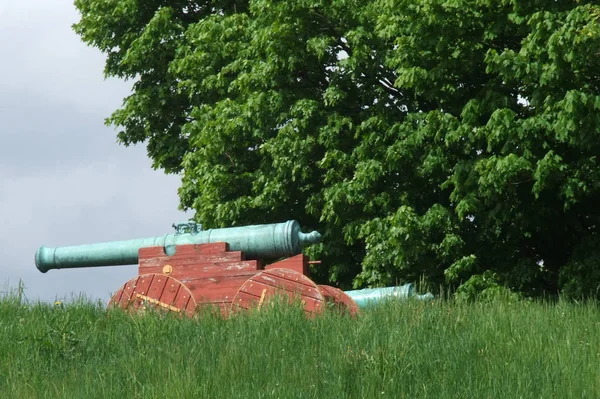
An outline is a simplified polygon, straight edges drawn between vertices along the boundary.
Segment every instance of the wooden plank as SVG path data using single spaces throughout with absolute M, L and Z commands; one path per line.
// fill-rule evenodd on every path
M 186 289 L 180 289 L 177 294 L 173 304 L 174 307 L 184 310 L 189 317 L 193 316 L 195 312 L 196 308 L 196 303 L 191 292 Z
M 301 254 L 273 263 L 269 265 L 264 268 L 265 270 L 278 269 L 287 269 L 295 271 L 306 276 L 310 276 L 309 258 L 302 254 Z
M 167 276 L 162 275 L 158 274 L 159 275 L 155 275 L 149 288 L 147 293 L 145 295 L 150 298 L 155 299 L 158 301 L 162 302 L 162 295 L 165 287 L 167 283 Z
M 229 244 L 225 242 L 214 242 L 216 243 L 198 244 L 193 245 L 195 252 L 202 254 L 220 253 L 229 251 Z M 178 246 L 178 252 L 180 249 L 180 247 L 185 247 L 188 245 Z
M 296 300 L 301 301 L 305 311 L 310 314 L 319 312 L 323 309 L 325 304 L 323 296 L 321 292 L 314 282 L 298 272 L 287 269 L 274 269 L 263 271 L 253 276 L 244 283 L 237 292 L 231 307 L 232 312 L 238 309 L 247 309 L 251 307 L 260 307 L 265 301 L 269 301 L 278 296 L 287 297 L 290 302 Z
M 233 275 L 221 275 L 223 276 L 214 275 L 209 277 L 195 278 L 187 278 L 182 281 L 193 294 L 195 299 L 199 304 L 206 303 L 208 304 L 212 303 L 231 302 L 242 284 L 244 284 L 248 279 L 256 274 L 256 271 L 246 271 Z
M 256 276 L 253 280 L 262 282 L 263 284 L 273 285 L 276 280 L 278 286 L 284 288 L 289 291 L 299 291 L 303 295 L 312 296 L 319 299 L 321 296 L 320 292 L 312 280 L 301 274 L 288 269 L 273 269 L 271 270 L 266 270 Z
M 152 274 L 146 275 L 138 276 L 128 281 L 111 299 L 109 306 L 118 306 L 123 309 L 131 311 L 138 311 L 143 309 L 152 308 L 163 310 L 179 312 L 181 310 L 182 314 L 193 315 L 196 305 L 196 303 L 190 291 L 176 279 L 163 275 Z
M 218 243 L 198 244 L 193 244 L 177 245 L 175 249 L 175 254 L 171 256 L 166 255 L 163 246 L 159 246 L 142 248 L 138 251 L 138 258 L 142 261 L 147 262 L 151 259 L 172 258 L 174 257 L 189 258 L 204 256 L 208 259 L 219 256 L 229 254 L 228 248 L 228 244 L 223 242 L 216 242 Z M 239 251 L 232 251 L 234 259 L 241 255 L 241 259 L 236 260 L 243 260 L 243 254 Z M 227 257 L 224 259 L 232 259 Z
M 178 281 L 173 278 L 167 278 L 165 287 L 162 294 L 160 298 L 161 302 L 163 302 L 169 305 L 173 305 L 178 293 L 182 286 L 182 284 Z
M 130 296 L 131 295 L 127 293 L 126 289 L 129 282 L 129 281 L 116 291 L 111 298 L 109 305 L 116 306 L 120 304 L 120 303 L 124 301 L 126 303 L 128 300 Z
M 256 296 L 261 296 L 262 290 L 267 289 L 269 294 L 276 293 L 276 292 L 289 293 L 289 295 L 295 296 L 309 297 L 320 300 L 323 300 L 322 294 L 316 286 L 310 286 L 282 279 L 273 283 L 271 279 L 265 277 L 262 272 L 261 275 L 256 276 L 244 284 L 240 289 L 245 292 L 249 293 Z
M 175 254 L 171 256 L 183 256 L 208 255 L 213 255 L 228 252 L 228 243 L 219 242 L 218 243 L 200 244 L 192 244 L 176 245 L 175 250 Z M 163 246 L 155 246 L 153 247 L 148 247 L 140 248 L 138 252 L 138 257 L 141 258 L 166 257 L 167 255 Z
M 360 312 L 357 304 L 351 297 L 341 290 L 335 287 L 330 286 L 326 285 L 317 285 L 322 294 L 325 300 L 328 305 L 333 305 L 336 310 L 342 312 L 348 312 L 351 316 L 355 316 Z
M 182 310 L 154 298 L 140 294 L 136 294 L 136 297 L 142 301 L 142 303 L 146 304 L 155 305 L 156 309 L 161 310 L 166 310 L 177 313 L 180 313 Z
M 237 307 L 244 309 L 248 309 L 257 306 L 260 300 L 260 296 L 252 295 L 242 291 L 239 291 L 236 295 L 232 306 Z
M 171 266 L 171 273 L 168 275 L 179 279 L 186 278 L 205 277 L 214 275 L 217 276 L 233 274 L 238 274 L 241 272 L 257 272 L 259 265 L 257 261 L 252 260 L 250 261 L 226 262 L 205 262 L 193 264 L 186 264 L 182 265 L 177 262 L 171 262 L 167 263 Z M 163 269 L 164 265 L 140 268 L 145 273 L 163 273 Z
M 212 275 L 196 277 L 183 278 L 181 281 L 190 288 L 201 290 L 208 289 L 224 284 L 233 284 L 238 281 L 242 283 L 251 277 L 256 275 L 256 271 L 248 270 L 250 271 L 242 271 L 235 273 L 219 275 Z
M 268 298 L 267 301 L 272 300 L 278 296 L 285 298 L 291 303 L 299 300 L 307 313 L 317 313 L 321 312 L 324 305 L 324 301 L 308 297 L 298 297 L 287 294 L 282 294 L 281 291 L 270 291 L 265 287 L 264 295 Z M 262 291 L 260 296 L 257 296 L 244 291 L 239 291 L 236 296 L 232 305 L 232 310 L 239 309 L 243 309 L 258 308 L 262 297 L 263 299 Z
M 256 272 L 250 271 L 243 271 L 239 273 L 230 275 L 214 276 L 209 276 L 186 278 L 179 280 L 183 283 L 192 291 L 198 291 L 209 290 L 216 287 L 226 285 L 233 285 L 239 282 L 240 286 L 248 279 L 256 274 Z
M 236 294 L 239 289 L 241 284 L 235 284 L 237 285 L 225 286 L 213 289 L 214 290 L 194 294 L 194 297 L 198 303 L 215 303 L 232 302 Z
M 224 253 L 228 251 L 229 245 L 225 242 L 215 242 L 217 243 L 195 244 L 190 244 L 176 245 L 175 255 L 188 255 L 209 254 Z M 156 248 L 164 248 L 162 247 L 153 247 Z M 163 257 L 165 254 L 163 249 L 163 251 Z
M 124 286 L 120 288 L 113 294 L 113 295 L 109 301 L 107 308 L 110 309 L 116 307 L 123 308 L 127 307 L 128 299 L 125 295 L 125 286 Z
M 143 295 L 146 295 L 150 286 L 155 275 L 153 274 L 146 274 L 139 276 L 139 277 L 134 288 L 134 292 L 139 293 Z
M 124 284 L 112 297 L 109 303 L 108 307 L 119 307 L 125 309 L 129 306 L 130 302 L 136 298 L 133 295 L 139 276 L 134 277 L 136 278 L 131 279 Z
M 212 254 L 178 255 L 168 256 L 164 255 L 160 256 L 139 257 L 139 268 L 161 266 L 168 263 L 178 263 L 183 265 L 204 262 L 221 262 L 240 261 L 244 260 L 242 252 L 238 251 L 230 252 Z

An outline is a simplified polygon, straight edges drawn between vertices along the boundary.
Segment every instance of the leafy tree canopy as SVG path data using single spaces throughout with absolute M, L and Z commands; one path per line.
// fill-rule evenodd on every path
M 600 8 L 595 1 L 575 0 L 244 0 L 75 0 L 82 19 L 73 27 L 83 40 L 107 54 L 105 74 L 133 80 L 133 92 L 106 122 L 122 129 L 117 137 L 122 144 L 145 143 L 155 168 L 182 175 L 181 208 L 195 210 L 197 219 L 210 227 L 282 221 L 293 218 L 324 233 L 324 242 L 309 249 L 310 255 L 324 260 L 318 277 L 344 286 L 387 285 L 424 278 L 435 285 L 461 285 L 464 290 L 496 284 L 527 294 L 562 291 L 575 296 L 598 294 L 600 284 L 598 235 L 600 224 L 600 24 Z

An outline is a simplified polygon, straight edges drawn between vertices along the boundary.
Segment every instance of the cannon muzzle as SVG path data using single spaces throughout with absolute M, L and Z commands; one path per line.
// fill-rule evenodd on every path
M 193 222 L 174 225 L 176 233 L 163 236 L 132 240 L 53 248 L 41 247 L 37 250 L 35 257 L 36 267 L 44 273 L 52 269 L 105 266 L 120 265 L 138 264 L 138 252 L 140 248 L 163 246 L 167 255 L 173 255 L 177 245 L 192 244 L 204 244 L 218 242 L 228 242 L 230 251 L 243 251 L 247 259 L 273 259 L 292 256 L 299 254 L 304 246 L 320 242 L 321 236 L 318 232 L 302 233 L 299 223 L 295 220 L 282 223 L 216 229 L 202 230 Z

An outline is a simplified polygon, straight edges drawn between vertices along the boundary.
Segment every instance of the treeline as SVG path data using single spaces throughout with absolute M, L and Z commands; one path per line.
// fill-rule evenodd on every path
M 515 0 L 297 0 L 293 1 L 75 0 L 82 17 L 74 28 L 84 41 L 106 53 L 106 75 L 134 80 L 132 93 L 106 122 L 120 128 L 118 139 L 123 144 L 145 143 L 155 168 L 182 175 L 181 208 L 194 210 L 198 221 L 209 227 L 283 221 L 292 218 L 323 233 L 323 243 L 308 249 L 311 256 L 324 262 L 315 271 L 319 279 L 343 286 L 389 285 L 422 278 L 432 285 L 450 287 L 468 295 L 503 287 L 527 295 L 599 296 L 600 148 L 600 7 L 595 1 Z

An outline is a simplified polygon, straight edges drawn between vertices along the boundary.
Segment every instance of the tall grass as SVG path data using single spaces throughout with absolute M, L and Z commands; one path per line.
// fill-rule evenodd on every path
M 308 320 L 298 308 L 276 306 L 225 320 L 209 315 L 193 320 L 155 314 L 134 317 L 119 311 L 107 311 L 99 304 L 77 301 L 68 305 L 28 304 L 13 295 L 0 299 L 0 397 L 5 398 L 108 398 L 112 397 L 157 398 L 459 398 L 600 398 L 600 313 L 595 303 L 577 304 L 497 301 L 488 303 L 458 304 L 451 301 L 421 302 L 390 302 L 366 311 L 355 319 L 331 313 Z

